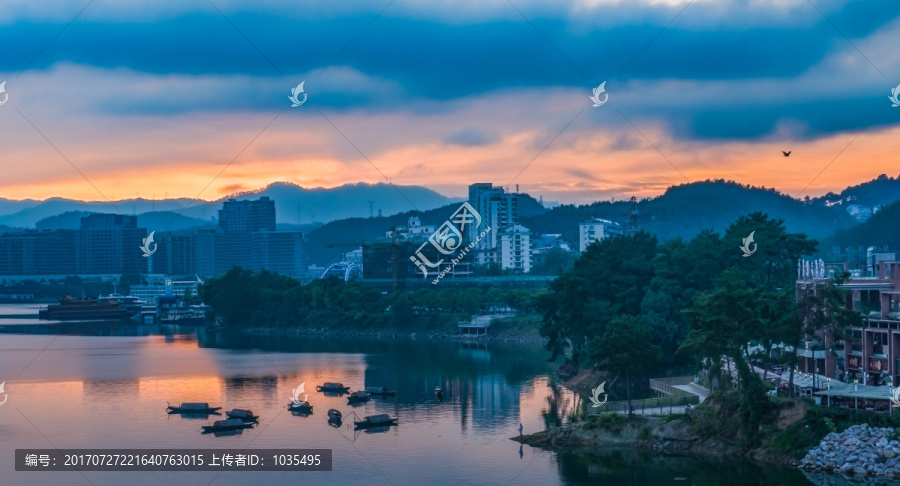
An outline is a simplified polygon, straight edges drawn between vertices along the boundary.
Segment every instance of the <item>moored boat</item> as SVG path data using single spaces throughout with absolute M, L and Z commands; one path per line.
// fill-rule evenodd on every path
M 396 392 L 392 390 L 389 390 L 385 387 L 366 387 L 365 390 L 368 394 L 372 395 L 383 396 L 394 396 Z
M 355 427 L 358 429 L 364 429 L 374 427 L 382 427 L 394 425 L 397 425 L 398 419 L 397 417 L 392 417 L 387 414 L 380 414 L 378 415 L 366 416 L 360 421 L 354 421 Z
M 346 387 L 341 383 L 331 382 L 327 382 L 322 385 L 316 387 L 317 391 L 329 393 L 348 393 L 350 387 Z
M 364 403 L 370 400 L 371 396 L 367 392 L 363 391 L 358 391 L 350 394 L 348 398 L 348 404 L 357 404 Z
M 210 425 L 202 426 L 203 432 L 208 433 L 247 428 L 252 428 L 255 424 L 251 422 L 246 422 L 241 419 L 236 418 L 234 419 L 219 420 Z
M 226 416 L 231 419 L 240 419 L 246 422 L 258 422 L 259 416 L 253 414 L 252 411 L 244 409 L 234 409 L 226 412 Z
M 294 412 L 302 414 L 313 414 L 313 406 L 309 402 L 305 402 L 299 403 L 292 402 L 288 404 L 288 411 Z
M 47 308 L 39 311 L 39 320 L 91 320 L 96 321 L 100 320 L 117 321 L 127 320 L 136 314 L 140 309 L 129 308 L 113 299 L 75 299 L 68 297 L 55 304 L 50 304 Z
M 342 414 L 339 410 L 335 409 L 329 409 L 327 413 L 328 417 L 331 418 L 335 418 L 340 419 L 342 418 Z
M 440 386 L 436 386 L 434 390 L 434 394 L 437 401 L 441 401 L 443 397 L 443 391 L 441 387 Z
M 169 414 L 190 413 L 196 413 L 219 414 L 219 410 L 223 407 L 210 407 L 208 403 L 202 402 L 185 402 L 178 406 L 174 406 L 168 405 L 167 410 Z

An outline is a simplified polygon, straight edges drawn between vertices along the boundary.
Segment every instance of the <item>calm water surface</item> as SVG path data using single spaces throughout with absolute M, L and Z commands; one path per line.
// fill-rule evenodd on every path
M 550 384 L 546 352 L 533 347 L 433 342 L 266 338 L 210 333 L 202 329 L 128 324 L 48 323 L 12 315 L 34 313 L 36 308 L 0 306 L 0 381 L 6 380 L 7 403 L 0 407 L 0 485 L 152 485 L 257 485 L 290 482 L 297 484 L 338 484 L 593 485 L 813 485 L 796 471 L 761 469 L 744 463 L 720 464 L 627 451 L 607 451 L 597 456 L 561 454 L 534 449 L 509 440 L 521 421 L 527 434 L 560 422 L 578 403 L 574 395 Z M 146 472 L 16 473 L 12 457 L 16 448 L 333 448 L 333 472 Z M 233 436 L 200 435 L 199 428 L 215 419 L 191 419 L 165 414 L 166 403 L 204 401 L 224 409 L 249 408 L 262 417 L 260 426 Z M 346 416 L 385 413 L 400 417 L 400 425 L 382 433 L 363 433 L 327 425 L 325 411 L 336 407 Z M 373 400 L 363 406 L 349 407 L 346 399 L 315 393 L 315 384 L 335 380 L 352 387 L 385 386 L 398 392 L 395 398 Z M 286 410 L 292 390 L 304 381 L 315 413 L 309 417 L 295 416 Z M 448 392 L 439 404 L 431 392 L 438 383 Z

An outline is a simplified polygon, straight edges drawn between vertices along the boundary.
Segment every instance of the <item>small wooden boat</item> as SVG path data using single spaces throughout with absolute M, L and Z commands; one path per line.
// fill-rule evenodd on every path
M 322 385 L 316 387 L 317 391 L 329 393 L 348 393 L 350 387 L 346 387 L 341 383 L 331 382 L 327 382 Z
M 443 397 L 443 391 L 441 387 L 440 386 L 436 386 L 434 390 L 434 393 L 436 400 L 441 401 Z
M 367 392 L 363 391 L 358 391 L 350 394 L 348 398 L 348 404 L 352 405 L 353 404 L 357 404 L 364 403 L 370 400 L 371 396 Z
M 378 415 L 366 416 L 360 421 L 354 421 L 355 427 L 357 429 L 366 429 L 374 427 L 382 427 L 394 425 L 397 425 L 398 419 L 397 417 L 391 417 L 387 414 L 380 414 Z
M 258 422 L 259 416 L 254 415 L 251 410 L 241 409 L 235 409 L 226 412 L 226 416 L 231 419 L 240 419 L 246 422 Z
M 255 424 L 251 422 L 245 422 L 244 420 L 235 418 L 235 419 L 220 420 L 216 421 L 211 425 L 202 426 L 203 433 L 209 433 L 249 428 L 252 428 Z
M 330 419 L 333 418 L 341 419 L 342 418 L 342 414 L 339 410 L 335 409 L 332 409 L 328 410 L 327 414 Z
M 368 394 L 372 395 L 383 396 L 394 396 L 396 392 L 392 390 L 388 390 L 387 388 L 383 387 L 366 387 L 365 390 Z
M 288 404 L 288 409 L 289 411 L 308 415 L 313 413 L 313 406 L 307 402 L 303 402 L 299 404 L 295 403 L 296 402 L 292 402 Z
M 210 407 L 207 403 L 191 402 L 181 403 L 181 406 L 174 406 L 168 405 L 167 410 L 169 414 L 194 413 L 219 414 L 219 410 L 223 407 Z

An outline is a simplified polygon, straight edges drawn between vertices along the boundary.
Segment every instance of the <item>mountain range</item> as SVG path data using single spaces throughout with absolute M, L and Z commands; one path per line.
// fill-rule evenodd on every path
M 673 186 L 660 196 L 634 201 L 601 201 L 584 205 L 558 205 L 550 209 L 527 194 L 519 194 L 519 222 L 536 234 L 560 234 L 577 249 L 579 223 L 595 217 L 607 219 L 654 234 L 661 240 L 692 237 L 706 228 L 721 232 L 739 216 L 759 211 L 784 221 L 788 231 L 804 233 L 819 241 L 821 251 L 835 247 L 885 245 L 895 249 L 900 243 L 900 179 L 882 175 L 876 179 L 847 188 L 840 193 L 799 200 L 772 189 L 742 185 L 732 181 L 710 180 Z M 323 265 L 340 260 L 343 254 L 359 247 L 362 241 L 384 236 L 393 227 L 406 226 L 410 217 L 417 216 L 424 225 L 441 225 L 456 209 L 462 200 L 444 196 L 424 187 L 381 184 L 351 184 L 331 189 L 306 189 L 292 184 L 275 183 L 259 191 L 230 196 L 236 199 L 255 199 L 268 196 L 275 201 L 279 230 L 303 231 L 309 240 L 310 262 Z M 56 229 L 78 227 L 82 216 L 95 212 L 119 212 L 138 215 L 138 226 L 158 231 L 173 231 L 217 227 L 216 214 L 223 200 L 211 202 L 182 199 L 154 201 L 138 199 L 110 203 L 77 201 L 56 198 L 43 201 L 15 201 L 0 199 L 0 233 L 16 228 Z M 869 208 L 869 213 L 850 210 L 858 207 Z
M 462 199 L 446 197 L 430 189 L 418 186 L 395 186 L 383 183 L 373 184 L 349 184 L 333 188 L 305 188 L 289 183 L 274 183 L 261 190 L 233 195 L 212 202 L 185 198 L 156 200 L 138 198 L 110 202 L 98 201 L 83 201 L 60 198 L 53 198 L 42 201 L 28 200 L 17 201 L 0 198 L 0 226 L 24 228 L 36 228 L 39 221 L 57 216 L 67 212 L 132 214 L 137 215 L 154 212 L 170 212 L 185 218 L 177 227 L 181 228 L 192 220 L 216 223 L 217 213 L 224 201 L 230 199 L 244 200 L 268 197 L 275 201 L 277 218 L 280 223 L 293 224 L 309 224 L 370 215 L 370 200 L 372 216 L 380 214 L 389 215 L 411 210 L 430 210 Z M 42 223 L 48 229 L 53 228 L 50 221 Z M 64 218 L 58 222 L 68 225 L 72 224 Z M 162 225 L 169 227 L 168 221 Z

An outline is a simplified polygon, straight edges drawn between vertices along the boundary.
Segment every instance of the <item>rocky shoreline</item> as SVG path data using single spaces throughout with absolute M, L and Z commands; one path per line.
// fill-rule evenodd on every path
M 895 428 L 878 428 L 862 424 L 852 426 L 840 433 L 831 432 L 815 447 L 811 449 L 800 463 L 800 468 L 805 470 L 830 472 L 856 476 L 874 476 L 900 479 L 900 436 Z
M 320 328 L 280 328 L 264 327 L 259 328 L 236 329 L 235 332 L 267 336 L 309 336 L 347 338 L 359 338 L 385 340 L 393 340 L 404 339 L 413 340 L 420 339 L 442 341 L 455 341 L 486 342 L 543 345 L 547 339 L 537 334 L 505 331 L 504 330 L 478 338 L 466 338 L 454 332 L 446 331 L 421 331 L 417 332 L 382 330 L 363 330 Z
M 532 434 L 511 438 L 511 440 L 546 450 L 586 453 L 596 452 L 600 448 L 628 448 L 666 454 L 701 458 L 707 460 L 728 461 L 741 458 L 764 464 L 793 467 L 797 466 L 798 462 L 787 456 L 759 451 L 746 452 L 741 449 L 740 444 L 720 439 L 704 439 L 692 431 L 689 423 L 681 420 L 667 420 L 657 417 L 628 418 L 624 423 L 601 427 L 592 426 L 582 422 L 570 425 L 552 428 Z

